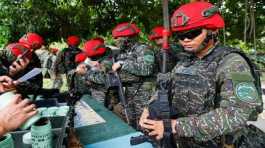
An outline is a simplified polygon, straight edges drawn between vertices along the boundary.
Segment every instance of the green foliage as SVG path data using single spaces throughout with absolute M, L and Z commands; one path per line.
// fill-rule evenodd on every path
M 113 44 L 113 39 L 111 37 L 111 31 L 116 24 L 126 21 L 138 23 L 142 31 L 141 38 L 142 42 L 147 42 L 147 35 L 154 26 L 162 24 L 162 0 L 0 0 L 0 29 L 1 33 L 0 42 L 0 46 L 8 42 L 14 42 L 26 32 L 32 31 L 41 34 L 45 39 L 47 44 L 48 43 L 61 40 L 61 38 L 65 38 L 69 35 L 75 34 L 80 36 L 86 40 L 96 36 L 100 36 L 105 38 L 109 44 Z M 226 21 L 226 27 L 224 31 L 226 35 L 226 41 L 239 45 L 242 48 L 247 51 L 253 46 L 253 24 L 251 24 L 251 11 L 255 7 L 255 12 L 257 44 L 257 50 L 264 50 L 264 42 L 261 42 L 261 38 L 265 36 L 265 26 L 264 1 L 262 0 L 257 0 L 253 3 L 254 0 L 249 0 L 247 4 L 244 0 L 231 0 L 227 1 L 221 0 L 211 0 L 211 2 L 220 6 L 222 14 Z M 170 15 L 181 4 L 189 2 L 189 0 L 169 0 L 169 9 Z M 244 26 L 245 14 L 247 14 L 247 35 L 245 40 L 244 38 Z M 244 45 L 244 39 L 248 44 Z
M 6 45 L 8 42 L 8 38 L 10 38 L 10 31 L 7 27 L 3 26 L 0 26 L 0 48 L 2 48 L 2 46 Z
M 248 54 L 255 52 L 255 50 L 254 52 L 252 47 L 251 49 L 251 45 L 246 43 L 241 40 L 237 39 L 233 39 L 235 40 L 229 40 L 227 44 L 233 47 L 238 48 L 242 50 L 246 53 L 250 53 Z

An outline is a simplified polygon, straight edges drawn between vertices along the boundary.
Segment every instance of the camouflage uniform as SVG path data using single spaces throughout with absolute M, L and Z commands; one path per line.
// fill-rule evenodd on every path
M 19 92 L 23 95 L 24 94 L 28 94 L 37 93 L 37 92 L 41 87 L 42 89 L 43 82 L 43 78 L 42 74 L 40 74 L 34 77 L 29 80 L 19 84 L 17 88 Z M 12 54 L 10 50 L 0 50 L 0 60 L 3 66 L 6 71 L 6 73 L 1 74 L 4 75 L 8 75 L 8 69 L 11 64 L 16 60 L 16 57 Z M 14 76 L 12 76 L 12 79 L 16 80 L 25 74 L 30 71 L 34 68 L 41 68 L 41 65 L 40 61 L 35 53 L 33 51 L 32 56 L 32 60 L 31 58 L 30 62 L 25 69 Z
M 150 50 L 148 46 L 133 41 L 128 43 L 126 48 L 122 48 L 122 52 L 116 57 L 116 61 L 122 61 L 122 66 L 119 72 L 120 77 L 125 88 L 125 92 L 126 98 L 130 101 L 128 101 L 132 115 L 133 122 L 135 122 L 133 126 L 136 126 L 137 121 L 140 116 L 142 111 L 153 91 L 154 86 L 151 75 L 152 75 L 154 67 L 154 54 L 152 50 Z M 103 84 L 105 81 L 105 73 L 100 73 L 91 71 L 87 73 L 87 79 L 96 83 Z
M 0 76 L 6 75 L 8 73 L 8 69 L 2 64 L 2 61 L 0 61 L 1 62 L 0 65 Z
M 53 71 L 53 69 L 56 59 L 57 56 L 51 53 L 46 49 L 38 49 L 40 50 L 36 50 L 35 52 L 39 58 L 41 63 L 42 69 L 42 73 L 44 77 L 45 77 L 48 73 L 53 82 L 52 87 L 53 88 L 61 89 L 60 88 L 62 87 L 63 83 L 62 75 L 60 74 L 55 75 Z
M 175 45 L 171 44 L 170 47 L 169 51 L 167 53 L 167 57 L 166 61 L 167 71 L 171 71 L 175 66 L 177 62 L 188 55 L 188 53 L 183 52 L 183 48 L 179 45 L 177 44 Z M 155 59 L 156 67 L 160 67 L 159 68 L 155 68 L 155 73 L 157 73 L 161 71 L 162 71 L 162 61 L 163 56 L 160 51 L 160 50 L 164 50 L 162 49 L 158 49 L 154 51 L 156 52 L 155 53 L 156 61 Z M 156 74 L 155 75 L 156 77 Z
M 81 93 L 90 93 L 90 91 L 86 88 L 88 87 L 84 77 L 83 76 L 75 75 L 75 69 L 77 66 L 77 64 L 75 62 L 75 57 L 77 54 L 82 52 L 81 49 L 78 48 L 73 46 L 69 46 L 69 48 L 66 48 L 64 49 L 60 52 L 59 53 L 56 59 L 53 69 L 55 75 L 62 74 L 66 74 L 68 87 L 69 89 L 73 86 L 70 86 L 72 78 L 73 80 L 74 78 L 74 87 Z
M 62 75 L 60 74 L 55 74 L 52 68 L 53 67 L 55 67 L 55 64 L 57 56 L 55 54 L 51 53 L 48 56 L 48 57 L 45 62 L 44 66 L 48 69 L 48 72 L 52 81 L 53 81 L 52 88 L 55 88 L 60 89 L 62 86 L 63 82 Z
M 107 52 L 98 59 L 97 60 L 100 64 L 101 69 L 90 68 L 89 71 L 94 71 L 92 72 L 86 72 L 89 73 L 106 73 L 111 70 L 112 63 L 111 50 L 112 49 L 108 49 Z M 107 89 L 101 84 L 94 83 L 94 82 L 87 79 L 86 81 L 90 82 L 90 86 L 91 94 L 92 98 L 93 98 L 102 103 L 104 103 L 104 101 L 106 97 Z M 108 95 L 107 97 L 109 97 Z
M 77 48 L 78 47 L 68 46 L 70 47 L 66 48 L 59 52 L 55 63 L 53 68 L 56 75 L 57 74 L 64 74 L 68 75 L 68 74 L 70 71 L 76 68 L 77 64 L 74 62 L 75 58 L 76 55 L 81 52 L 81 49 Z M 70 81 L 68 76 L 67 75 L 67 80 L 68 86 Z
M 229 141 L 237 147 L 246 147 L 252 145 L 248 142 L 258 142 L 255 146 L 262 147 L 258 144 L 265 144 L 263 141 L 257 141 L 260 137 L 264 138 L 264 135 L 260 135 L 254 138 L 253 136 L 249 138 L 256 139 L 256 141 L 250 141 L 246 135 L 253 135 L 253 128 L 248 127 L 245 123 L 249 120 L 256 120 L 258 114 L 262 109 L 262 102 L 257 81 L 255 79 L 252 69 L 243 54 L 232 48 L 217 45 L 204 57 L 202 59 L 192 56 L 178 63 L 171 73 L 171 83 L 172 87 L 171 91 L 172 101 L 172 106 L 174 113 L 177 117 L 176 132 L 175 136 L 178 147 L 192 147 L 196 148 L 203 147 L 222 147 L 224 141 Z M 255 131 L 260 133 L 259 129 L 255 129 Z
M 41 63 L 43 77 L 44 76 L 47 74 L 48 70 L 46 66 L 45 65 L 47 64 L 45 64 L 49 56 L 49 51 L 47 49 L 43 48 L 36 50 L 35 52 L 39 59 Z

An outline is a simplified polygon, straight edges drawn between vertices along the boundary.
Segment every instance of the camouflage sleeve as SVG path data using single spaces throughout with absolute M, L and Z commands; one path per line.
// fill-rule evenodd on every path
M 56 62 L 57 56 L 56 55 L 52 55 L 51 60 L 52 58 L 52 62 L 51 69 L 52 67 L 51 71 L 52 70 L 54 69 L 52 68 L 56 66 Z
M 76 69 L 73 69 L 67 72 L 67 76 L 72 77 L 74 74 Z
M 7 49 L 3 49 L 1 50 L 0 51 L 0 55 L 1 59 L 2 57 L 6 57 L 8 49 L 7 51 Z
M 5 65 L 5 61 L 3 61 L 6 57 L 5 50 L 0 50 L 0 76 L 4 75 L 8 75 L 8 68 L 6 64 Z
M 113 63 L 111 59 L 107 59 L 103 60 L 100 64 L 101 64 L 101 71 L 107 72 L 108 71 L 112 70 L 112 67 Z
M 177 119 L 177 123 L 175 129 L 178 137 L 192 137 L 200 141 L 205 141 L 221 135 L 233 132 L 245 126 L 247 121 L 249 120 L 251 116 L 257 114 L 256 107 L 262 104 L 261 98 L 259 96 L 256 88 L 253 82 L 253 78 L 251 74 L 249 66 L 245 60 L 241 56 L 237 54 L 228 54 L 220 64 L 217 70 L 217 84 L 220 89 L 216 92 L 220 91 L 220 95 L 218 97 L 220 100 L 218 104 L 215 105 L 220 106 L 206 113 L 197 116 L 185 117 Z
M 128 73 L 140 76 L 147 76 L 152 74 L 155 62 L 155 57 L 153 51 L 147 48 L 147 46 L 143 45 L 142 46 L 141 52 L 137 52 L 137 54 L 138 54 L 136 58 L 137 58 L 136 61 L 130 59 L 126 59 L 123 64 L 121 70 L 128 72 Z
M 4 68 L 1 64 L 0 67 L 0 76 L 7 75 L 8 72 L 6 68 Z
M 66 70 L 65 68 L 64 57 L 64 51 L 60 51 L 62 52 L 59 52 L 55 61 L 55 63 L 53 67 L 52 68 L 52 69 L 56 75 L 59 74 L 64 74 Z
M 0 57 L 2 64 L 8 68 L 10 67 L 8 66 L 12 64 L 12 62 L 17 58 L 15 57 L 14 57 L 11 51 L 6 49 L 2 49 L 4 50 L 0 50 Z
M 97 84 L 105 84 L 106 73 L 111 70 L 112 70 L 112 65 L 113 63 L 111 58 L 109 57 L 106 58 L 100 62 L 101 68 L 96 70 L 89 69 L 86 74 L 85 77 L 87 81 L 90 81 Z
M 97 84 L 105 84 L 106 75 L 104 71 L 100 71 L 96 70 L 98 71 L 92 70 L 88 70 L 85 76 L 86 80 L 93 82 Z

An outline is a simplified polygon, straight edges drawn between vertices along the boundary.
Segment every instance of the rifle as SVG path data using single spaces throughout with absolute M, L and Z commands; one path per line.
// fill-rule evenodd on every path
M 67 147 L 83 148 L 81 147 L 83 147 L 79 139 L 76 135 L 74 125 L 74 116 L 76 115 L 75 110 L 75 106 L 76 102 L 80 100 L 82 96 L 82 94 L 78 92 L 78 91 L 74 85 L 74 80 L 76 73 L 74 73 L 71 78 L 69 92 L 65 94 L 65 97 L 63 98 L 66 98 L 67 104 L 70 108 L 69 109 L 69 123 L 68 134 Z
M 20 59 L 29 58 L 30 55 L 31 57 L 32 51 L 30 49 L 26 49 L 21 55 L 22 56 L 20 56 L 15 60 L 16 62 L 20 60 Z
M 166 73 L 167 71 L 166 58 L 167 60 L 167 52 L 169 48 L 168 40 L 169 32 L 169 26 L 168 5 L 168 0 L 163 0 L 163 12 L 164 26 L 165 30 L 163 32 L 163 41 L 164 39 L 162 50 L 159 51 L 162 52 L 162 70 L 160 74 L 159 73 L 158 84 L 158 98 L 151 103 L 150 103 L 148 108 L 149 112 L 149 117 L 147 118 L 154 120 L 162 120 L 164 124 L 164 133 L 163 137 L 164 138 L 159 141 L 155 141 L 153 137 L 148 137 L 147 135 L 143 135 L 136 137 L 131 137 L 131 144 L 139 144 L 145 142 L 151 142 L 154 147 L 165 148 L 176 148 L 175 141 L 174 143 L 171 124 L 171 120 L 170 109 L 171 103 L 169 100 L 169 87 L 170 81 Z
M 53 104 L 56 105 L 56 101 L 55 103 L 54 100 L 48 100 L 51 98 L 57 98 L 58 103 L 59 102 L 63 102 L 66 101 L 68 106 L 69 106 L 69 112 L 67 121 L 69 121 L 68 125 L 66 128 L 67 137 L 68 138 L 64 139 L 63 144 L 67 147 L 72 148 L 81 148 L 83 147 L 79 139 L 76 134 L 76 132 L 74 126 L 74 117 L 76 116 L 75 107 L 76 102 L 81 99 L 82 94 L 78 92 L 73 88 L 72 90 L 72 87 L 69 91 L 69 92 L 60 93 L 58 89 L 40 89 L 38 92 L 38 94 L 44 96 L 42 97 L 46 99 L 45 102 L 46 105 L 48 103 L 49 105 Z M 36 106 L 42 106 L 43 108 L 43 100 L 36 101 Z
M 125 95 L 122 83 L 120 79 L 120 77 L 118 73 L 114 71 L 111 71 L 107 73 L 106 80 L 106 87 L 108 90 L 113 89 L 119 90 L 118 91 L 119 100 L 124 108 L 125 116 L 127 122 L 130 126 L 131 122 L 130 115 L 131 115 L 128 107 L 128 101 Z M 108 107 L 109 101 L 108 103 L 108 99 L 105 99 L 104 103 L 105 107 Z M 112 60 L 114 64 L 115 63 L 115 59 L 113 54 Z

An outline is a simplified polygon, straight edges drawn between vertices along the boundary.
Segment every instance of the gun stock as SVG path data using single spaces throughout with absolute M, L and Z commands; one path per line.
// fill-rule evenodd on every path
M 128 107 L 128 101 L 125 96 L 124 94 L 125 94 L 124 92 L 122 83 L 119 76 L 117 72 L 114 72 L 112 71 L 108 73 L 106 79 L 106 85 L 107 89 L 116 89 L 118 90 L 119 100 L 124 108 L 125 116 L 126 120 L 129 125 L 131 124 L 130 115 L 131 115 L 129 110 Z
M 159 140 L 160 141 L 153 140 L 156 146 L 156 147 L 163 148 L 176 148 L 176 144 L 174 143 L 171 124 L 170 108 L 169 95 L 169 88 L 170 80 L 168 79 L 167 72 L 167 67 L 166 63 L 167 59 L 167 53 L 169 48 L 168 39 L 170 33 L 169 26 L 168 4 L 168 0 L 163 0 L 163 16 L 164 24 L 163 39 L 163 43 L 162 50 L 159 51 L 162 53 L 162 67 L 160 75 L 159 73 L 160 78 L 158 78 L 158 85 L 159 83 L 158 92 L 158 98 L 152 102 L 149 106 L 148 110 L 149 110 L 149 118 L 153 120 L 162 120 L 164 124 L 164 132 L 163 139 Z M 153 137 L 149 137 L 150 139 L 154 139 Z

